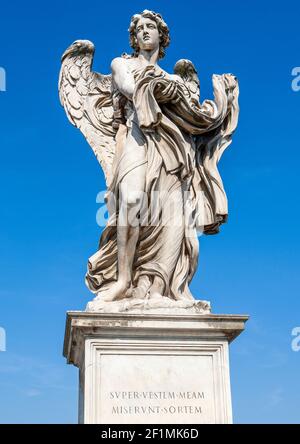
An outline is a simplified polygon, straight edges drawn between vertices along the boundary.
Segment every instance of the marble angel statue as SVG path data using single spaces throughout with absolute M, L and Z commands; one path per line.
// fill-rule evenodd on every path
M 232 135 L 237 126 L 238 112 L 238 82 L 232 74 L 213 75 L 214 100 L 200 101 L 200 84 L 193 62 L 183 59 L 176 63 L 173 74 L 166 73 L 158 64 L 170 42 L 169 29 L 160 14 L 147 10 L 132 17 L 129 30 L 132 55 L 125 54 L 111 61 L 111 75 L 102 75 L 92 71 L 94 46 L 90 41 L 82 40 L 75 41 L 63 54 L 59 83 L 60 100 L 71 123 L 79 128 L 92 148 L 105 173 L 107 188 L 107 205 L 111 216 L 101 236 L 98 251 L 89 259 L 86 280 L 87 286 L 97 296 L 88 306 L 88 310 L 103 310 L 106 304 L 141 305 L 189 307 L 196 302 L 188 287 L 197 268 L 199 249 L 197 231 L 201 230 L 205 234 L 217 233 L 221 224 L 227 220 L 227 200 L 217 165 L 223 152 L 231 142 Z

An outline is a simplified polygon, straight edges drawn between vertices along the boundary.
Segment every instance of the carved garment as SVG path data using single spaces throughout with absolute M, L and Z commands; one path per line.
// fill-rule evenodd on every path
M 170 81 L 161 69 L 150 66 L 136 73 L 136 84 L 132 103 L 127 104 L 125 138 L 134 129 L 140 140 L 139 148 L 135 153 L 134 160 L 120 149 L 115 158 L 115 175 L 108 189 L 118 198 L 119 187 L 126 174 L 142 164 L 146 164 L 145 191 L 148 202 L 147 208 L 157 207 L 150 214 L 156 221 L 149 224 L 149 213 L 147 213 L 148 223 L 143 223 L 143 213 L 140 214 L 141 227 L 133 265 L 133 286 L 137 285 L 139 277 L 146 275 L 151 279 L 156 275 L 161 277 L 165 285 L 164 294 L 174 299 L 193 298 L 188 287 L 197 267 L 199 246 L 196 231 L 200 229 L 206 234 L 217 233 L 221 224 L 227 220 L 227 199 L 217 165 L 222 154 L 231 141 L 231 137 L 237 123 L 238 111 L 238 86 L 231 75 L 213 76 L 215 100 L 197 103 L 188 96 L 184 85 L 178 83 L 178 98 L 177 102 L 161 103 L 165 88 Z M 89 260 L 86 281 L 91 291 L 96 293 L 117 279 L 117 232 L 118 208 L 111 211 L 109 221 L 100 238 L 99 249 Z M 159 192 L 159 206 L 155 192 Z

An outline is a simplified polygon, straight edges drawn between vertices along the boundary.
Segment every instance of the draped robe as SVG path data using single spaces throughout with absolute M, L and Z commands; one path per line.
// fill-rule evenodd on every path
M 159 67 L 149 66 L 136 75 L 136 83 L 132 103 L 129 103 L 130 114 L 127 118 L 125 135 L 135 124 L 143 142 L 144 152 L 137 152 L 134 161 L 128 159 L 121 149 L 115 160 L 115 174 L 108 190 L 118 202 L 120 185 L 125 175 L 143 163 L 147 164 L 147 171 L 145 179 L 145 193 L 151 221 L 147 212 L 147 223 L 143 223 L 143 215 L 141 211 L 139 237 L 136 248 L 132 273 L 132 285 L 136 286 L 140 277 L 146 275 L 151 280 L 158 275 L 164 282 L 164 295 L 176 300 L 193 298 L 189 289 L 189 284 L 197 268 L 199 249 L 197 230 L 207 234 L 217 233 L 221 224 L 227 221 L 228 208 L 227 200 L 221 177 L 218 170 L 218 163 L 224 151 L 231 142 L 232 135 L 237 125 L 238 113 L 238 83 L 231 74 L 213 75 L 214 101 L 206 100 L 201 104 L 192 99 L 184 83 L 178 82 L 177 99 L 166 103 L 162 102 L 164 91 L 170 80 Z M 89 259 L 86 282 L 90 290 L 95 293 L 107 287 L 118 278 L 117 244 L 118 206 L 111 209 L 109 199 L 107 203 L 110 211 L 110 217 L 100 239 L 98 251 Z M 184 224 L 175 228 L 172 225 L 177 216 L 170 221 L 162 220 L 163 209 L 167 215 L 173 204 L 179 220 L 183 220 Z M 151 218 L 153 203 L 156 207 L 155 224 Z M 159 192 L 159 203 L 155 193 Z

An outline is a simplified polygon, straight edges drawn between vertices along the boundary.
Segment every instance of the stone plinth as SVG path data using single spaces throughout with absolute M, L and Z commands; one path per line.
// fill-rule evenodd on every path
M 79 423 L 117 424 L 151 424 L 166 423 L 177 424 L 232 423 L 232 415 L 229 368 L 228 344 L 243 331 L 247 316 L 241 315 L 187 314 L 140 314 L 80 312 L 68 312 L 65 335 L 64 354 L 68 362 L 78 367 L 80 375 L 79 400 Z

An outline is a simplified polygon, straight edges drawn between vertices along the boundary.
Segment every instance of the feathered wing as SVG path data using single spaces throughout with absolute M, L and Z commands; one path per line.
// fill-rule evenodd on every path
M 200 97 L 200 83 L 197 72 L 194 65 L 190 60 L 185 59 L 181 59 L 174 65 L 174 73 L 179 76 L 180 76 L 188 90 L 191 99 L 199 103 Z
M 59 77 L 59 93 L 60 101 L 65 110 L 69 121 L 81 131 L 95 154 L 104 172 L 107 184 L 110 183 L 113 173 L 112 168 L 116 144 L 115 138 L 116 134 L 116 129 L 113 125 L 113 108 L 112 85 L 111 75 L 103 75 L 92 71 L 93 58 L 95 49 L 93 43 L 87 40 L 77 40 L 65 51 L 62 57 L 62 64 Z

